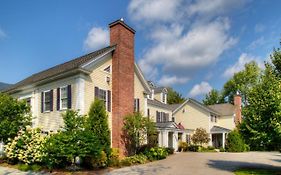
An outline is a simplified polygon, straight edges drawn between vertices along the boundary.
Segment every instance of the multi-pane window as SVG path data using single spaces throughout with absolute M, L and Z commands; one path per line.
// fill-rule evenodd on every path
M 217 122 L 217 116 L 213 115 L 211 115 L 211 122 Z
M 61 103 L 60 102 L 61 106 L 60 109 L 67 109 L 68 105 L 68 90 L 66 85 L 65 87 L 61 87 L 60 90 L 60 101 Z
M 106 107 L 106 100 L 107 102 L 106 94 L 106 90 L 100 89 L 99 88 L 98 97 L 99 99 L 104 102 L 104 106 Z
M 156 122 L 168 122 L 169 120 L 169 113 L 161 112 L 156 111 Z
M 30 98 L 26 98 L 25 100 L 28 105 L 31 106 L 31 98 L 29 97 Z
M 51 91 L 45 91 L 44 94 L 44 111 L 46 112 L 47 110 L 47 112 L 51 110 Z
M 138 98 L 135 98 L 134 101 L 134 110 L 135 112 L 139 112 L 140 110 L 140 102 Z
M 166 103 L 166 94 L 162 92 L 162 102 L 165 103 Z
M 111 112 L 111 92 L 112 91 L 108 90 L 99 89 L 99 87 L 95 87 L 95 98 L 96 98 L 104 102 L 104 105 L 107 111 L 110 112 Z

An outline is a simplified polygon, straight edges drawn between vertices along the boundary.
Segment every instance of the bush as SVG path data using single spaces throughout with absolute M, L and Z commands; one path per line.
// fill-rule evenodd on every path
M 219 150 L 221 152 L 225 152 L 225 150 L 222 146 Z
M 154 147 L 155 146 L 153 146 L 149 144 L 143 144 L 145 145 L 141 145 L 140 148 L 139 146 L 136 152 L 136 154 L 140 154 L 145 152 L 145 151 L 150 149 Z
M 31 164 L 31 170 L 35 172 L 38 172 L 42 170 L 42 167 L 41 166 L 37 164 L 33 164 L 32 166 Z
M 148 159 L 148 160 L 152 161 L 153 160 L 158 160 L 165 159 L 168 155 L 168 150 L 167 152 L 166 148 L 158 147 L 153 147 L 155 148 L 150 148 L 150 149 L 145 151 L 144 154 Z
M 214 148 L 212 147 L 208 147 L 210 146 L 206 147 L 200 146 L 199 148 L 199 152 L 216 152 Z
M 117 148 L 112 148 L 111 151 L 108 162 L 109 167 L 110 166 L 117 167 L 121 166 L 120 165 L 119 149 Z
M 147 162 L 147 157 L 145 155 L 141 154 L 132 156 L 128 157 L 125 157 L 125 158 L 121 160 L 121 165 L 124 166 L 128 166 L 138 164 L 143 164 Z
M 184 151 L 185 153 L 188 149 L 188 145 L 187 142 L 182 142 L 181 140 L 178 144 L 178 150 L 179 152 Z
M 166 147 L 168 148 L 165 148 L 169 155 L 174 154 L 175 149 L 170 147 Z
M 215 147 L 211 146 L 208 146 L 207 149 L 210 150 L 215 150 Z
M 28 164 L 41 163 L 45 155 L 44 149 L 44 145 L 46 141 L 45 137 L 41 135 L 41 130 L 38 128 L 35 129 L 27 128 L 26 131 L 21 130 L 15 138 L 9 142 L 8 143 L 5 147 L 5 152 L 7 157 L 11 162 L 15 162 L 19 161 L 25 163 L 23 164 Z
M 203 128 L 197 128 L 191 138 L 192 142 L 197 145 L 198 144 L 200 145 L 208 143 L 210 140 L 209 135 L 205 129 Z
M 226 151 L 231 152 L 243 152 L 247 150 L 248 149 L 250 148 L 245 144 L 245 143 L 243 139 L 238 130 L 235 130 L 231 131 L 228 135 L 226 142 Z
M 28 171 L 32 168 L 28 165 L 26 164 L 19 164 L 18 167 L 19 170 L 24 171 Z
M 195 152 L 199 152 L 200 146 L 198 145 L 189 145 L 188 148 L 189 151 Z

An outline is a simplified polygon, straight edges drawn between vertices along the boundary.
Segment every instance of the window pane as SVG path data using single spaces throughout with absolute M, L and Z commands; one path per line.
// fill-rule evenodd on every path
M 50 102 L 50 91 L 47 92 L 46 91 L 44 96 L 45 100 L 44 98 L 45 102 Z
M 62 99 L 61 101 L 62 109 L 68 108 L 67 107 L 67 99 Z
M 67 98 L 67 88 L 65 87 L 63 88 L 61 88 L 61 97 L 62 99 Z
M 45 102 L 45 106 L 44 104 L 45 108 L 44 111 L 50 111 L 50 102 Z

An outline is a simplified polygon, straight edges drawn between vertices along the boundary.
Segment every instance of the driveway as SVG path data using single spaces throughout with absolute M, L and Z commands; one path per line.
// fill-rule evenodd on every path
M 238 168 L 245 167 L 269 168 L 280 169 L 281 173 L 281 154 L 277 152 L 259 152 L 237 153 L 192 153 L 188 152 L 186 153 L 179 153 L 168 157 L 167 159 L 146 164 L 118 169 L 107 174 L 110 175 L 117 175 L 121 174 L 128 175 L 157 175 L 155 174 L 164 175 L 207 175 L 226 175 L 231 174 L 233 175 L 233 171 Z

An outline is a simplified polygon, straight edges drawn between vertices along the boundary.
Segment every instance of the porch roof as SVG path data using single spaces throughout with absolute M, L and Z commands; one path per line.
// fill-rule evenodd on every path
M 210 133 L 228 133 L 232 130 L 218 126 L 213 126 L 210 131 L 212 132 Z

